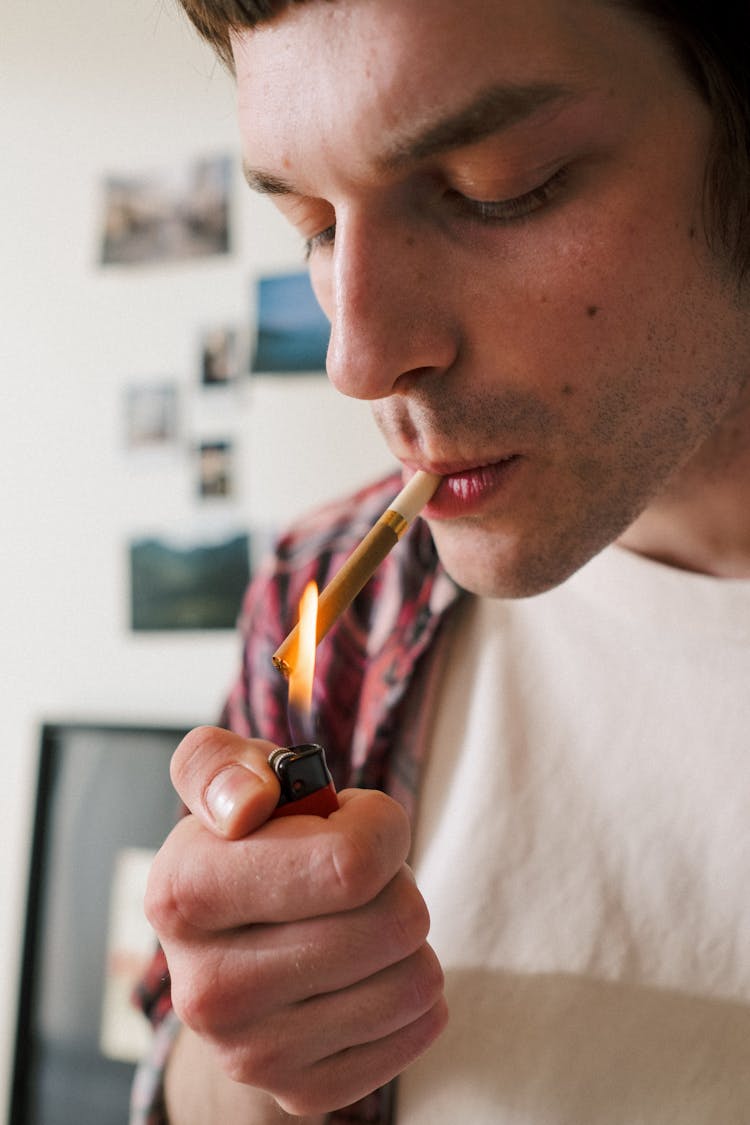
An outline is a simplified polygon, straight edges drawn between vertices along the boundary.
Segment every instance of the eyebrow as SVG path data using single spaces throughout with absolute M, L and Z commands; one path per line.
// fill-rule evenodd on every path
M 393 171 L 408 163 L 417 162 L 450 150 L 475 143 L 504 130 L 531 116 L 540 109 L 569 98 L 573 91 L 558 84 L 541 83 L 528 85 L 496 85 L 483 90 L 461 109 L 398 139 L 377 162 L 383 170 Z
M 410 163 L 415 163 L 454 149 L 476 143 L 528 118 L 541 109 L 570 99 L 572 92 L 569 88 L 553 83 L 538 83 L 527 85 L 501 84 L 485 89 L 459 110 L 397 138 L 376 161 L 376 165 L 381 171 L 392 172 Z M 254 168 L 245 162 L 243 169 L 245 179 L 252 190 L 269 195 L 296 194 L 293 185 L 279 177 Z
M 253 168 L 243 161 L 243 176 L 251 189 L 262 194 L 277 195 L 294 194 L 295 190 L 291 184 L 275 176 Z

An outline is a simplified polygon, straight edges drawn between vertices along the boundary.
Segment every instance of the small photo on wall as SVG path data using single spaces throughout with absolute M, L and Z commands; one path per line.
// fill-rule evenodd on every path
M 230 217 L 231 157 L 224 157 L 199 159 L 185 165 L 152 172 L 128 173 L 106 177 L 103 186 L 104 200 L 100 255 L 101 265 L 133 265 L 174 261 L 229 253 L 231 244 Z
M 159 536 L 141 538 L 130 543 L 131 628 L 136 631 L 233 629 L 236 624 L 244 592 L 250 579 L 251 537 L 245 532 L 237 532 L 213 539 L 174 540 Z
M 257 328 L 251 370 L 256 373 L 290 373 L 301 372 L 320 373 L 325 371 L 330 326 L 315 297 L 307 270 L 283 275 L 261 277 L 257 282 L 256 302 L 257 310 Z
M 239 334 L 236 328 L 220 326 L 210 329 L 202 335 L 200 347 L 200 364 L 201 384 L 205 387 L 218 387 L 230 385 L 237 377 L 241 367 Z
M 233 446 L 229 440 L 200 442 L 197 448 L 198 466 L 198 494 L 201 499 L 220 498 L 229 498 L 234 490 L 233 463 Z
M 166 382 L 140 385 L 133 385 L 127 388 L 125 394 L 125 434 L 126 446 L 132 450 L 164 447 L 175 443 L 178 435 L 178 392 L 176 384 Z

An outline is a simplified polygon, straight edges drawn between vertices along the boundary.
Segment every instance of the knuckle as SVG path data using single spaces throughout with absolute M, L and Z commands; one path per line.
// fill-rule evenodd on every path
M 256 1038 L 251 1055 L 251 1062 L 254 1074 L 261 1085 L 272 1085 L 279 1081 L 279 1073 L 285 1069 L 285 1055 L 280 1038 L 272 1033 Z
M 282 1111 L 293 1117 L 303 1117 L 316 1116 L 327 1113 L 330 1108 L 331 1098 L 330 1090 L 319 1091 L 314 1087 L 309 1090 L 296 1086 L 288 1090 L 284 1089 L 273 1095 Z
M 428 945 L 424 945 L 414 956 L 414 965 L 410 981 L 413 994 L 418 1009 L 424 1011 L 432 1007 L 442 995 L 444 987 L 444 974 L 439 961 L 433 950 Z
M 179 971 L 172 971 L 171 991 L 173 1008 L 180 1020 L 198 1034 L 206 1035 L 211 1032 L 213 1023 L 212 1014 L 212 996 L 198 972 L 191 972 L 187 966 L 181 966 Z
M 400 877 L 394 880 L 394 900 L 390 905 L 387 916 L 387 921 L 390 926 L 395 949 L 401 951 L 406 955 L 418 949 L 426 940 L 430 926 L 430 916 L 425 900 L 411 878 Z
M 149 874 L 144 899 L 144 911 L 147 919 L 159 937 L 163 937 L 173 933 L 181 916 L 175 891 L 175 882 L 163 869 L 164 863 L 162 853 L 157 853 Z
M 367 793 L 367 810 L 366 829 L 361 829 L 359 821 L 351 820 L 346 829 L 337 834 L 331 845 L 330 860 L 334 879 L 345 902 L 349 904 L 364 904 L 380 893 L 396 874 L 406 858 L 410 843 L 410 829 L 407 814 L 394 800 L 383 793 L 374 790 Z
M 405 861 L 411 847 L 411 827 L 409 818 L 404 808 L 395 800 L 381 791 L 371 791 L 369 795 L 374 809 L 377 810 L 378 818 L 375 833 L 375 841 L 377 850 L 397 857 L 398 867 Z
M 217 1045 L 222 1068 L 230 1079 L 238 1083 L 268 1090 L 274 1089 L 282 1080 L 282 1076 L 286 1071 L 285 1053 L 281 1040 L 269 1031 L 261 1035 L 246 1032 L 239 1041 L 227 1042 Z
M 362 903 L 367 901 L 381 888 L 371 889 L 376 882 L 370 849 L 365 846 L 361 839 L 343 833 L 334 840 L 330 855 L 330 860 L 333 877 L 343 902 Z
M 232 991 L 227 988 L 225 975 L 222 971 L 221 960 L 212 955 L 203 955 L 182 948 L 170 958 L 170 963 L 173 1007 L 180 1020 L 198 1034 L 218 1044 L 231 1034 L 231 1030 L 238 1018 L 238 1014 Z
M 205 1030 L 206 1025 L 203 1016 L 202 998 L 199 993 L 186 985 L 183 976 L 173 974 L 171 982 L 171 998 L 173 1009 L 182 1023 L 193 1030 L 199 1033 Z
M 144 898 L 144 908 L 146 916 L 159 937 L 181 938 L 201 929 L 206 919 L 212 917 L 212 903 L 205 901 L 206 883 L 195 863 L 180 855 L 180 838 L 190 830 L 189 818 L 184 818 L 174 829 L 152 863 Z

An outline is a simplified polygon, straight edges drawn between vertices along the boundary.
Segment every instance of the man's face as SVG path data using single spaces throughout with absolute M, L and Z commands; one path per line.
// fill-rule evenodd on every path
M 294 6 L 272 23 L 234 38 L 241 129 L 249 181 L 267 192 L 309 242 L 312 283 L 332 325 L 328 375 L 342 392 L 369 400 L 393 454 L 410 470 L 421 467 L 446 475 L 426 512 L 441 558 L 456 581 L 479 594 L 524 596 L 556 584 L 621 533 L 699 450 L 738 395 L 750 355 L 748 320 L 727 270 L 708 251 L 703 233 L 701 192 L 710 128 L 708 112 L 659 37 L 625 10 L 592 0 L 338 0 Z

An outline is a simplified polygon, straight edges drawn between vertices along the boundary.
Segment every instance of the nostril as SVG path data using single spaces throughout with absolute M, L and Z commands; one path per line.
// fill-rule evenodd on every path
M 406 393 L 414 389 L 414 387 L 425 379 L 437 373 L 439 369 L 435 367 L 421 366 L 404 372 L 399 376 L 394 385 L 393 389 L 395 393 Z

